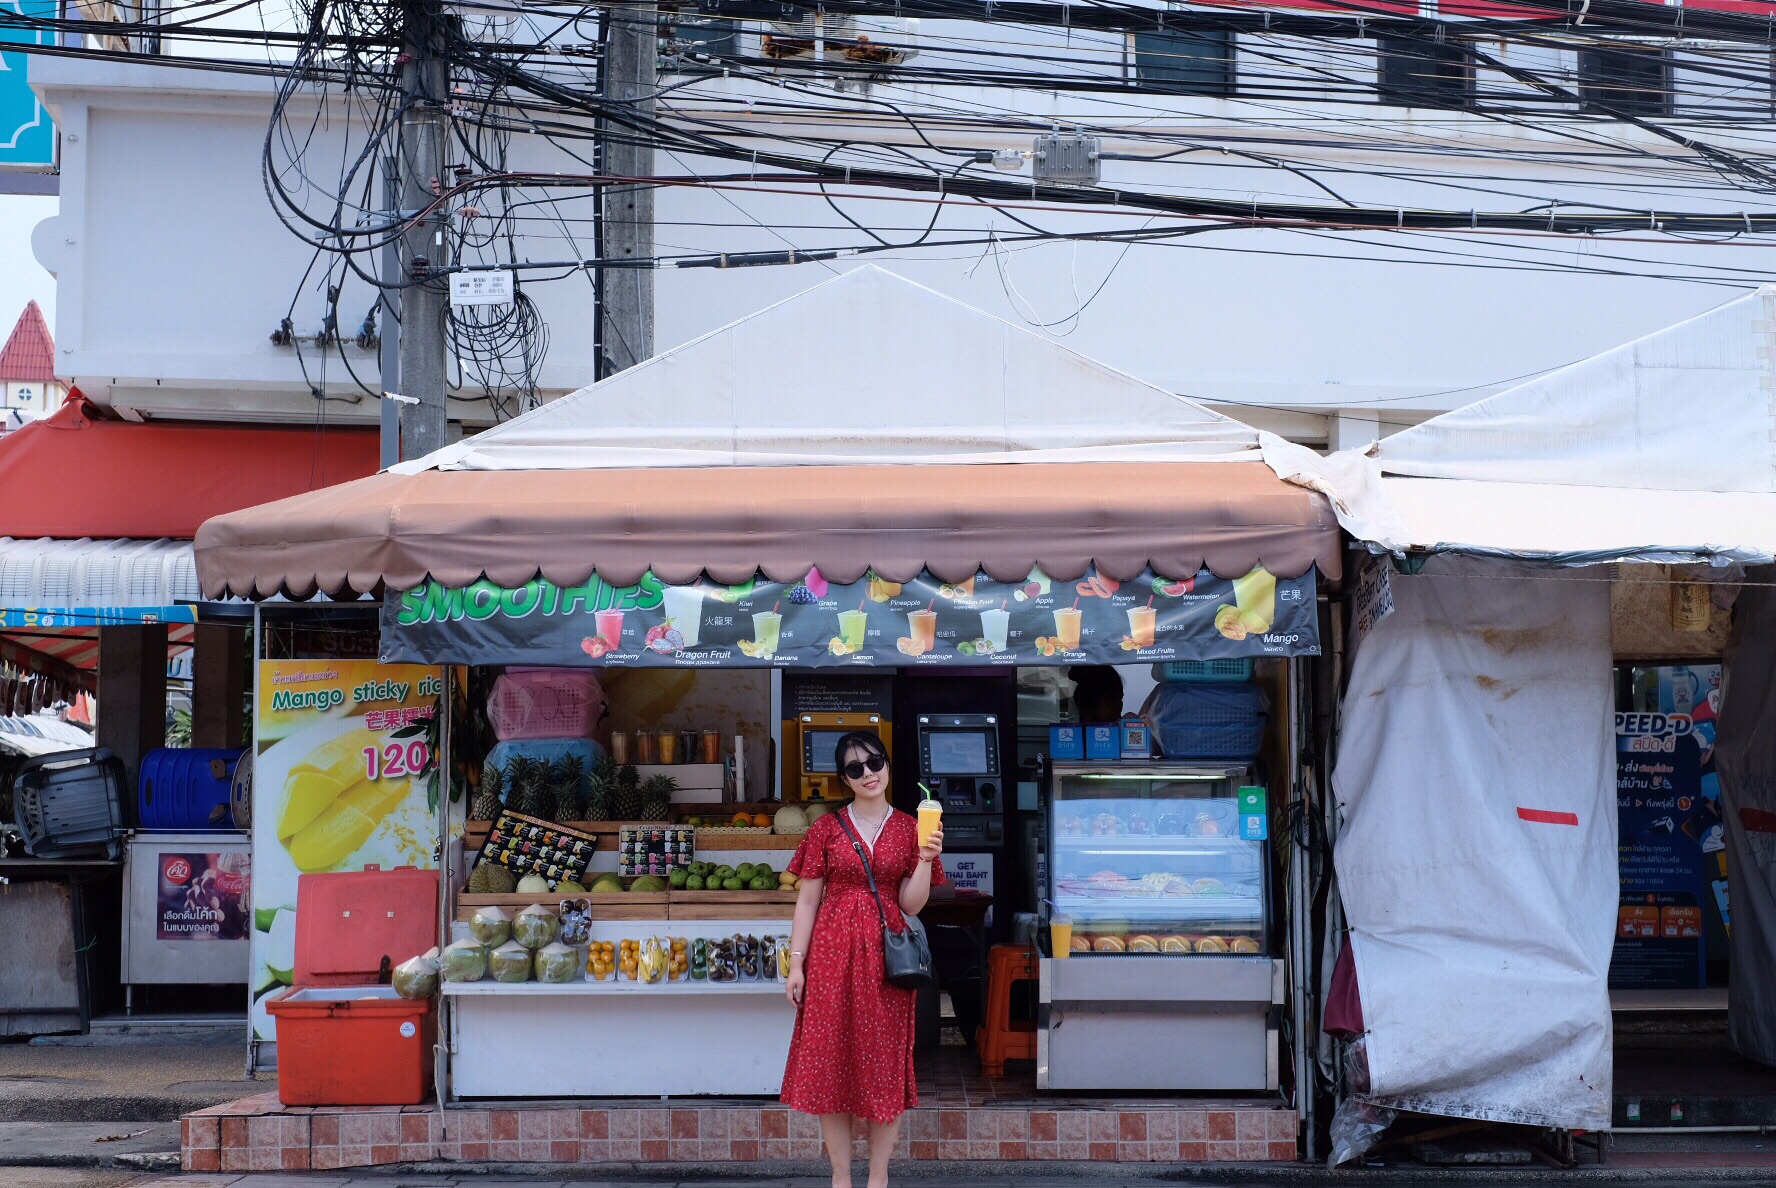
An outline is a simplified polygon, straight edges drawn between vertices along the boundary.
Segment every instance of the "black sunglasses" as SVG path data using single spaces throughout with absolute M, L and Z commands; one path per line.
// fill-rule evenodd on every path
M 887 765 L 888 761 L 886 757 L 879 755 L 871 755 L 868 759 L 861 761 L 854 760 L 845 764 L 841 770 L 846 779 L 855 780 L 861 779 L 867 771 L 873 773 L 882 771 Z

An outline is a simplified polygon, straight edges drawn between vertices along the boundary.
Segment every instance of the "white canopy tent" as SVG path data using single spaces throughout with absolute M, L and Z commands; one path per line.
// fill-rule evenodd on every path
M 1366 447 L 1324 458 L 1267 434 L 1264 458 L 1282 477 L 1326 492 L 1347 531 L 1373 548 L 1395 554 L 1455 552 L 1581 564 L 1628 559 L 1671 562 L 1769 562 L 1776 553 L 1776 287 L 1767 286 L 1712 311 L 1437 417 Z
M 430 470 L 505 470 L 941 463 L 1259 461 L 1257 432 L 1249 426 L 881 268 L 862 265 L 534 411 L 393 470 L 408 475 Z
M 1606 985 L 1618 905 L 1610 586 L 1558 568 L 1619 561 L 1691 563 L 1769 562 L 1776 553 L 1776 287 L 1765 287 L 1698 317 L 1530 381 L 1366 447 L 1325 457 L 1265 434 L 1264 458 L 1281 477 L 1326 493 L 1344 529 L 1373 551 L 1401 558 L 1462 554 L 1392 581 L 1393 612 L 1363 640 L 1342 709 L 1341 746 L 1332 783 L 1343 823 L 1335 855 L 1363 1007 L 1368 1081 L 1357 1099 L 1378 1107 L 1586 1129 L 1610 1123 L 1611 1023 Z M 1761 913 L 1734 893 L 1734 959 L 1750 937 L 1766 948 L 1776 933 L 1776 912 Z M 1734 978 L 1735 1010 L 1768 1011 L 1768 1005 Z M 1776 882 L 1747 849 L 1734 877 Z M 1766 721 L 1772 711 L 1742 706 L 1740 721 Z M 1767 733 L 1751 745 L 1763 767 L 1771 748 Z M 1720 748 L 1734 745 L 1723 715 Z M 1776 1039 L 1755 1054 L 1776 1058 Z

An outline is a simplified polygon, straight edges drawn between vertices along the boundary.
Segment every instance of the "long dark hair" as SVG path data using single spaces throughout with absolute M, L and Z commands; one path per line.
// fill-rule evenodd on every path
M 834 770 L 840 777 L 842 784 L 845 779 L 843 770 L 846 760 L 847 752 L 854 749 L 861 750 L 868 756 L 878 756 L 886 761 L 890 758 L 887 750 L 879 735 L 873 731 L 857 730 L 844 734 L 837 740 L 834 750 Z

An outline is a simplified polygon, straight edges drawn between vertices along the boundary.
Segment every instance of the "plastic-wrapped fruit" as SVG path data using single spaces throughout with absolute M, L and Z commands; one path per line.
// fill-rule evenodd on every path
M 651 937 L 643 944 L 637 964 L 637 980 L 645 984 L 656 984 L 665 980 L 668 967 L 668 960 L 665 950 L 657 937 Z
M 481 907 L 474 912 L 469 922 L 469 930 L 474 939 L 489 950 L 495 949 L 507 942 L 511 936 L 511 920 L 503 910 L 497 907 Z
M 538 950 L 557 940 L 560 930 L 560 922 L 555 913 L 538 905 L 532 905 L 522 910 L 512 922 L 512 938 L 527 949 Z
M 425 954 L 408 959 L 392 970 L 391 985 L 403 999 L 429 999 L 437 991 L 439 975 L 438 949 L 433 948 Z
M 576 950 L 558 942 L 554 942 L 540 949 L 535 956 L 535 975 L 538 982 L 558 984 L 572 982 L 581 967 Z
M 489 951 L 485 946 L 473 940 L 464 940 L 453 942 L 443 950 L 439 969 L 445 982 L 466 982 L 479 981 L 485 977 L 488 969 Z
M 531 951 L 515 941 L 509 941 L 489 954 L 489 968 L 495 981 L 505 983 L 520 983 L 530 981 L 533 964 Z

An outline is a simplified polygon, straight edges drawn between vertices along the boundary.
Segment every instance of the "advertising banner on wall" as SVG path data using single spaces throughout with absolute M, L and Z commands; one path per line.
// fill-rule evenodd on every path
M 438 836 L 435 811 L 442 787 L 437 760 L 443 675 L 435 668 L 360 660 L 261 661 L 258 670 L 252 815 L 253 993 L 252 1026 L 255 1039 L 275 1039 L 275 1022 L 263 1007 L 267 998 L 292 982 L 295 962 L 297 880 L 306 873 L 437 866 Z
M 461 589 L 427 585 L 387 595 L 382 614 L 382 657 L 389 662 L 700 667 L 893 667 L 1133 663 L 1318 654 L 1314 572 L 1282 580 L 1259 568 L 1229 581 L 1205 571 L 1191 578 L 1169 579 L 1148 572 L 1126 583 L 1095 573 L 1064 583 L 1034 571 L 1022 582 L 1004 583 L 982 575 L 956 586 L 924 576 L 904 585 L 872 576 L 851 585 L 830 584 L 814 569 L 801 582 L 671 586 L 649 575 L 634 586 L 610 586 L 594 576 L 582 585 L 563 589 L 539 578 L 510 590 L 485 581 Z
M 1609 985 L 1622 988 L 1693 989 L 1706 985 L 1704 837 L 1709 825 L 1701 792 L 1701 748 L 1689 714 L 1617 713 L 1618 827 L 1620 894 L 1617 934 L 1610 970 Z
M 201 853 L 167 852 L 159 855 L 155 919 L 156 939 L 177 941 L 206 940 L 241 940 L 247 938 L 248 902 L 248 855 L 241 853 Z

